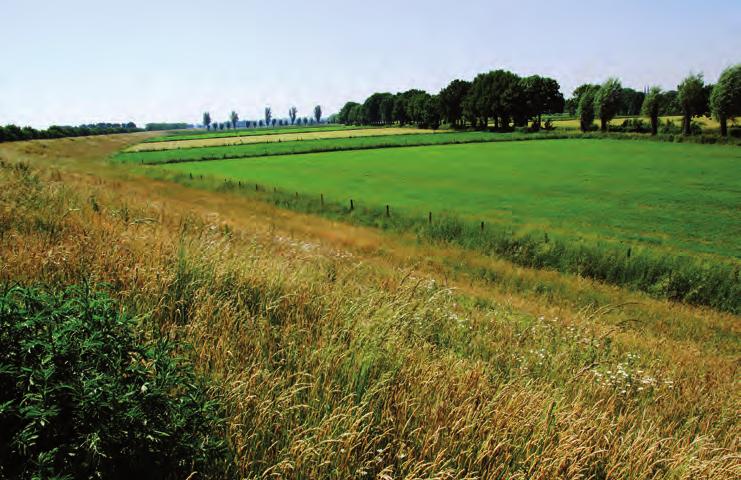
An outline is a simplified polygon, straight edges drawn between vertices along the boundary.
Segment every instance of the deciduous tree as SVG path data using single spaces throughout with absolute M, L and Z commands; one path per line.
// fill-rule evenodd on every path
M 714 117 L 719 121 L 720 125 L 721 135 L 726 136 L 728 135 L 727 123 L 728 119 L 734 119 L 741 114 L 741 64 L 737 64 L 724 70 L 712 91 L 709 101 L 711 110 Z
M 607 131 L 608 124 L 617 114 L 622 105 L 622 86 L 620 82 L 617 78 L 610 78 L 602 84 L 595 94 L 594 101 L 594 113 L 600 120 L 600 128 L 603 132 Z
M 658 120 L 662 107 L 663 97 L 661 87 L 655 86 L 650 88 L 644 98 L 641 110 L 642 114 L 650 118 L 651 126 L 651 134 L 656 136 L 658 129 Z
M 594 109 L 594 102 L 595 94 L 599 89 L 599 87 L 595 85 L 588 85 L 580 91 L 578 96 L 579 100 L 577 111 L 577 115 L 579 119 L 581 131 L 585 132 L 591 130 L 595 118 Z
M 297 114 L 297 108 L 294 106 L 292 106 L 289 110 L 289 116 L 291 125 L 293 125 L 295 122 Z
M 453 80 L 450 84 L 441 90 L 438 95 L 440 111 L 443 119 L 450 124 L 454 126 L 461 126 L 463 117 L 463 102 L 471 87 L 471 82 L 460 80 Z
M 556 80 L 551 78 L 532 75 L 521 80 L 525 102 L 524 111 L 529 119 L 533 119 L 533 123 L 539 128 L 541 121 L 541 117 L 543 113 L 559 113 L 563 111 L 564 105 L 564 99 L 563 95 L 560 91 L 560 86 Z
M 677 92 L 677 100 L 682 110 L 683 122 L 682 130 L 684 135 L 690 135 L 691 131 L 691 121 L 693 117 L 702 115 L 706 109 L 707 100 L 706 91 L 702 74 L 691 74 L 678 85 Z

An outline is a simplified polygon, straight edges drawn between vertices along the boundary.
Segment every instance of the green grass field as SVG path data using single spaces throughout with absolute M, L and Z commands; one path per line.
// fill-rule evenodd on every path
M 387 135 L 341 138 L 258 143 L 235 145 L 170 149 L 166 150 L 124 151 L 117 154 L 114 159 L 122 162 L 151 164 L 236 158 L 246 158 L 264 156 L 367 149 L 412 146 L 436 145 L 537 139 L 563 136 L 565 133 L 549 132 L 524 134 L 520 133 L 476 132 L 448 132 L 434 133 L 413 133 L 398 135 Z
M 448 211 L 476 221 L 497 222 L 523 230 L 542 229 L 560 236 L 591 241 L 613 240 L 676 251 L 713 254 L 725 257 L 741 257 L 741 249 L 737 240 L 741 235 L 741 183 L 737 174 L 741 151 L 734 147 L 604 140 L 554 140 L 545 142 L 514 142 L 399 148 L 173 164 L 160 167 L 170 172 L 209 176 L 278 187 L 283 190 L 326 196 L 329 201 L 346 202 L 351 198 L 358 204 L 382 207 L 389 203 L 393 210 L 422 215 L 428 211 L 439 212 Z

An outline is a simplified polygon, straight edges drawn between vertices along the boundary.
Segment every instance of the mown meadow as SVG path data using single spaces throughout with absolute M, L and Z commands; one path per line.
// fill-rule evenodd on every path
M 191 469 L 193 478 L 604 478 L 734 478 L 739 476 L 737 358 L 739 343 L 738 316 L 658 301 L 619 289 L 502 264 L 502 277 L 563 281 L 565 290 L 586 288 L 605 295 L 604 304 L 571 305 L 556 294 L 548 300 L 530 289 L 497 293 L 502 281 L 484 282 L 455 273 L 424 244 L 410 246 L 363 229 L 286 211 L 234 193 L 198 190 L 137 175 L 127 168 L 108 165 L 104 159 L 126 141 L 101 138 L 9 146 L 0 150 L 0 200 L 6 208 L 0 210 L 3 298 L 31 297 L 34 311 L 59 310 L 70 326 L 90 324 L 86 311 L 102 319 L 137 318 L 127 350 L 146 349 L 152 340 L 167 338 L 173 354 L 192 364 L 194 372 L 171 378 L 195 384 L 192 408 L 173 407 L 173 412 L 210 411 L 202 424 L 163 424 L 177 439 L 221 437 L 228 449 L 200 449 L 195 456 L 176 441 L 160 443 L 162 458 L 177 458 L 176 470 L 153 461 L 150 476 L 166 477 Z M 62 449 L 28 463 L 28 475 L 65 475 L 83 470 L 65 470 Z M 145 355 L 126 397 L 134 407 L 152 391 L 141 383 L 151 373 Z M 96 460 L 90 474 L 106 472 L 113 459 L 95 455 L 103 450 L 98 441 L 82 442 L 74 453 Z M 36 417 L 18 416 L 12 431 L 34 448 L 38 440 L 21 436 L 32 427 L 44 431 Z M 77 429 L 105 442 L 112 437 L 107 422 L 90 422 Z M 179 397 L 162 382 L 154 392 L 177 407 Z M 9 301 L 13 313 L 28 316 L 22 301 Z M 21 382 L 6 369 L 2 369 L 3 381 Z M 161 435 L 138 424 L 143 437 Z M 113 381 L 115 373 L 95 378 Z M 469 262 L 477 255 L 460 253 Z

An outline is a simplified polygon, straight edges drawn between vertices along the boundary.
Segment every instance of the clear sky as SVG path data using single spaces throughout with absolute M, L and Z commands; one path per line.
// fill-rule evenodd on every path
M 567 97 L 581 82 L 601 82 L 608 76 L 619 76 L 625 85 L 640 89 L 650 84 L 672 89 L 689 71 L 701 72 L 713 83 L 724 67 L 741 61 L 741 0 L 551 1 L 439 0 L 236 0 L 201 1 L 149 0 L 0 0 L 0 30 L 2 37 L 0 72 L 0 122 L 43 127 L 53 124 L 75 124 L 103 121 L 200 121 L 202 111 L 210 110 L 215 120 L 225 120 L 233 108 L 244 118 L 261 118 L 263 106 L 270 105 L 279 118 L 295 103 L 301 116 L 308 115 L 315 104 L 321 104 L 326 114 L 337 111 L 346 100 L 361 100 L 374 91 L 399 91 L 415 87 L 435 92 L 454 78 L 470 79 L 478 73 L 502 67 L 523 75 L 535 73 L 556 77 Z

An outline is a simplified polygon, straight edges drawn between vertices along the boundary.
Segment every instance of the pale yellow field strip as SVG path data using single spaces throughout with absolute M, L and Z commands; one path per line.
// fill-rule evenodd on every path
M 294 133 L 214 138 L 144 143 L 133 146 L 127 151 L 156 150 L 167 150 L 181 148 L 234 145 L 258 143 L 324 139 L 360 137 L 387 135 L 398 135 L 418 133 L 432 134 L 432 130 L 401 127 L 392 127 L 390 128 L 376 128 L 345 130 L 319 131 L 314 132 Z
M 700 124 L 703 128 L 718 129 L 720 124 L 714 119 L 703 117 L 693 118 L 694 121 Z M 569 120 L 554 120 L 553 123 L 556 126 L 566 128 L 579 128 L 579 119 L 571 119 Z M 667 120 L 673 121 L 677 126 L 681 127 L 682 117 L 680 116 L 668 116 L 664 117 L 660 117 L 660 122 L 663 123 Z M 621 125 L 626 118 L 618 118 L 611 120 L 610 125 Z M 651 123 L 649 117 L 633 117 L 642 119 L 647 125 Z M 599 119 L 595 119 L 595 124 L 599 123 Z

